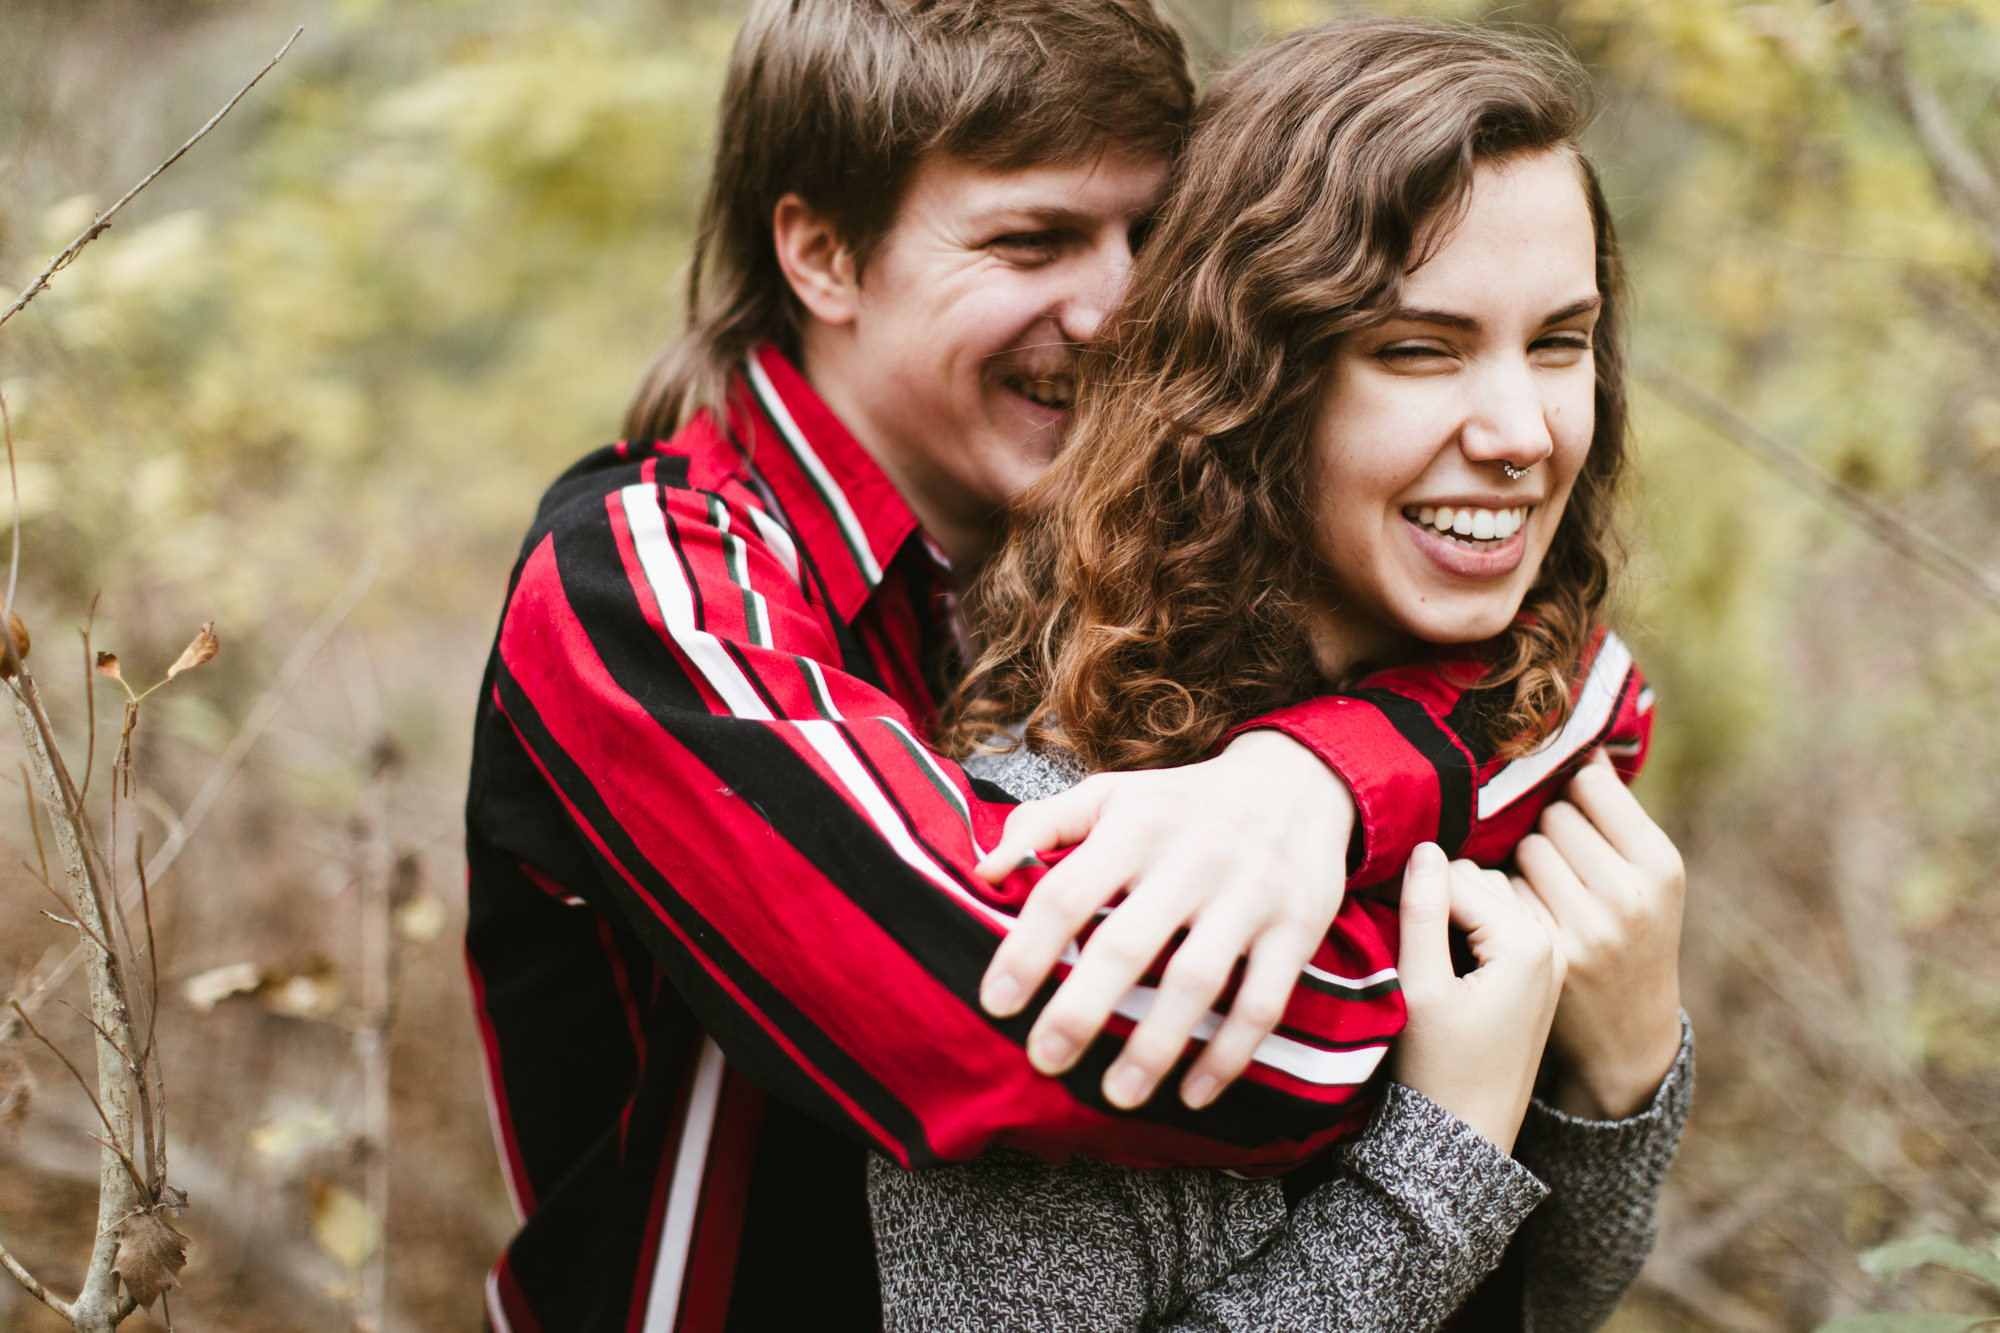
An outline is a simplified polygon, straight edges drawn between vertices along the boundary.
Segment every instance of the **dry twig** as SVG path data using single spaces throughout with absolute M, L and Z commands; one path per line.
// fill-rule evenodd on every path
M 1976 598 L 1992 611 L 2000 612 L 2000 579 L 1877 500 L 1845 484 L 1799 450 L 1776 439 L 1678 371 L 1651 357 L 1638 358 L 1639 378 L 1655 391 L 1806 491 L 1817 496 L 1884 545 Z
M 305 28 L 299 27 L 277 54 L 187 141 L 108 209 L 100 215 L 35 278 L 6 311 L 0 314 L 0 326 L 13 317 L 45 289 L 56 274 L 71 264 L 83 249 L 112 225 L 112 220 L 124 207 L 190 150 L 222 121 L 249 92 L 289 51 Z M 10 574 L 8 605 L 12 604 L 14 591 Z

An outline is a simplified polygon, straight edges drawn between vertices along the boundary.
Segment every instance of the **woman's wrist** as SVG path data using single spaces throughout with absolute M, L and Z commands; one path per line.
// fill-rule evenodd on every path
M 1584 1120 L 1619 1121 L 1640 1113 L 1651 1103 L 1678 1056 L 1683 1039 L 1678 1004 L 1668 1019 L 1649 1025 L 1646 1033 L 1609 1051 L 1582 1058 L 1563 1052 L 1548 1100 L 1557 1110 Z

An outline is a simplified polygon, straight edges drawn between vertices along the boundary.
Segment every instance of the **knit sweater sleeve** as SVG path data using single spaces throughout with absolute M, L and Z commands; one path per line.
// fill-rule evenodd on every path
M 1602 1326 L 1635 1282 L 1655 1239 L 1659 1187 L 1678 1145 L 1689 1114 L 1694 1080 L 1693 1034 L 1683 1012 L 1681 1046 L 1674 1063 L 1649 1104 L 1636 1115 L 1613 1123 L 1573 1118 L 1538 1099 L 1533 1102 L 1517 1138 L 1514 1155 L 1549 1187 L 1549 1195 L 1522 1230 L 1525 1264 L 1524 1316 L 1529 1333 L 1587 1333 Z
M 1437 1327 L 1498 1262 L 1510 1238 L 1548 1192 L 1528 1170 L 1419 1092 L 1391 1084 L 1366 1134 L 1341 1150 L 1341 1170 L 1294 1206 L 1285 1225 L 1263 1249 L 1158 1327 L 1180 1333 L 1281 1329 L 1337 1333 L 1412 1333 Z

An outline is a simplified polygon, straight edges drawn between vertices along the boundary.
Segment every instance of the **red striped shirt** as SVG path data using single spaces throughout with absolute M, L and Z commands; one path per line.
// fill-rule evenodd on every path
M 1020 1049 L 1037 1008 L 1002 1022 L 978 1009 L 977 981 L 1030 883 L 1024 874 L 996 890 L 970 872 L 1010 807 L 924 745 L 957 666 L 945 605 L 951 576 L 894 486 L 781 355 L 768 349 L 751 357 L 727 421 L 700 415 L 667 443 L 612 446 L 583 460 L 552 487 L 522 550 L 482 692 L 468 811 L 471 917 L 467 946 L 503 1162 L 524 1225 L 488 1280 L 488 1316 L 497 1329 L 712 1330 L 810 1322 L 815 1328 L 880 1327 L 860 1170 L 864 1144 L 911 1165 L 966 1158 L 997 1142 L 1060 1158 L 1076 1152 L 1127 1164 L 1281 1169 L 1306 1159 L 1363 1122 L 1368 1082 L 1403 1020 L 1391 910 L 1350 896 L 1276 1031 L 1239 1084 L 1200 1114 L 1163 1095 L 1138 1114 L 1116 1113 L 1098 1095 L 1100 1077 L 1149 995 L 1138 987 L 1105 1038 L 1062 1080 L 1036 1075 Z M 1355 790 L 1363 821 L 1359 883 L 1385 877 L 1426 837 L 1475 855 L 1503 855 L 1587 749 L 1609 738 L 1643 746 L 1648 721 L 1636 673 L 1613 639 L 1599 655 L 1572 728 L 1542 755 L 1502 765 L 1463 738 L 1459 685 L 1427 667 L 1386 674 L 1352 699 L 1315 700 L 1267 719 L 1322 753 Z

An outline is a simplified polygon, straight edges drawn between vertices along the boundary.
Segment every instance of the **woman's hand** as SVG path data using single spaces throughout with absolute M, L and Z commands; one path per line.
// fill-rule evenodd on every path
M 1567 1113 L 1611 1121 L 1633 1115 L 1649 1102 L 1675 1059 L 1681 1042 L 1678 952 L 1685 891 L 1684 868 L 1678 851 L 1622 783 L 1601 751 L 1569 784 L 1566 800 L 1552 803 L 1541 817 L 1540 832 L 1523 839 L 1515 855 L 1526 884 L 1516 886 L 1524 899 L 1544 917 L 1567 961 L 1567 978 L 1551 1036 L 1551 1047 L 1561 1061 L 1554 1102 Z
M 1450 864 L 1435 843 L 1418 846 L 1408 865 L 1401 896 L 1401 942 L 1398 966 L 1409 1022 L 1393 1048 L 1396 1080 L 1429 1098 L 1505 1151 L 1510 1151 L 1528 1106 L 1564 978 L 1564 962 L 1542 921 L 1511 891 L 1505 877 L 1464 862 Z M 1478 968 L 1462 977 L 1454 974 L 1447 927 L 1453 923 L 1465 931 Z
M 1027 855 L 1082 842 L 1035 887 L 986 971 L 980 998 L 987 1011 L 1004 1018 L 1021 1010 L 1094 915 L 1122 891 L 1126 897 L 1098 927 L 1030 1032 L 1027 1054 L 1043 1073 L 1059 1074 L 1073 1065 L 1122 999 L 1180 930 L 1187 931 L 1164 970 L 1156 998 L 1105 1075 L 1102 1093 L 1113 1105 L 1129 1108 L 1145 1103 L 1227 985 L 1239 958 L 1248 961 L 1230 1011 L 1184 1077 L 1180 1095 L 1193 1108 L 1208 1104 L 1246 1067 L 1258 1043 L 1277 1026 L 1296 983 L 1340 907 L 1356 807 L 1345 785 L 1316 755 L 1281 732 L 1261 730 L 1240 735 L 1213 759 L 1181 768 L 1095 775 L 1057 796 L 1023 805 L 1009 817 L 1001 843 L 978 869 L 997 883 Z

